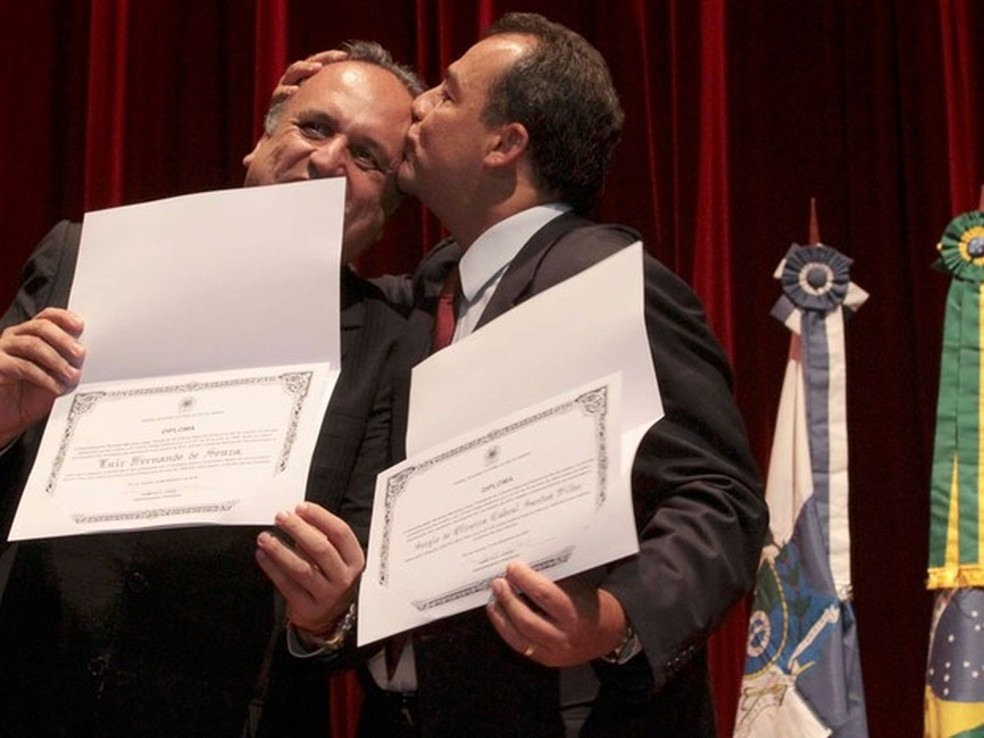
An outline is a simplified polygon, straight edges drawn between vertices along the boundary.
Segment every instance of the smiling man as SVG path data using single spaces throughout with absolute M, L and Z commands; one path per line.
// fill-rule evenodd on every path
M 282 681 L 281 673 L 267 668 L 284 638 L 271 639 L 281 623 L 269 579 L 255 562 L 258 528 L 217 526 L 71 537 L 19 543 L 0 607 L 0 736 L 190 736 L 239 738 L 256 717 L 251 707 L 269 692 L 289 701 L 290 708 L 265 717 L 270 721 L 289 717 L 290 725 L 267 723 L 269 735 L 301 735 L 297 724 L 325 736 L 328 711 L 325 681 Z M 413 97 L 421 88 L 413 74 L 395 64 L 377 44 L 354 42 L 348 49 L 348 60 L 327 65 L 290 100 L 272 110 L 263 136 L 245 160 L 247 186 L 343 175 L 347 181 L 343 260 L 354 260 L 378 239 L 387 216 L 400 202 L 395 182 Z M 320 432 L 305 497 L 316 502 L 284 517 L 285 529 L 308 514 L 320 522 L 329 509 L 347 517 L 334 542 L 354 573 L 348 577 L 308 579 L 307 586 L 332 593 L 338 610 L 317 616 L 290 608 L 288 614 L 303 637 L 330 637 L 336 615 L 346 609 L 361 561 L 375 474 L 390 463 L 391 362 L 405 323 L 374 288 L 345 266 L 341 281 L 342 371 Z M 51 232 L 29 261 L 20 291 L 0 322 L 0 505 L 8 514 L 15 508 L 52 401 L 78 381 L 84 360 L 83 318 L 64 310 L 78 254 L 80 226 L 62 222 Z M 194 306 L 175 304 L 175 318 L 194 319 Z M 278 570 L 261 554 L 261 565 L 278 584 Z
M 350 51 L 347 59 L 328 64 L 304 82 L 295 95 L 273 106 L 265 121 L 265 132 L 252 152 L 243 159 L 247 169 L 245 186 L 270 184 L 316 178 L 345 176 L 347 182 L 343 263 L 352 261 L 380 238 L 386 218 L 401 201 L 394 175 L 402 160 L 404 138 L 393 135 L 397 131 L 405 131 L 410 122 L 407 85 L 393 73 L 380 66 L 354 59 Z

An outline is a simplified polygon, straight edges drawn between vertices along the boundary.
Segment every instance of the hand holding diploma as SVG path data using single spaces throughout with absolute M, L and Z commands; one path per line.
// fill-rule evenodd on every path
M 5 446 L 25 430 L 48 414 L 55 399 L 76 386 L 80 379 L 85 350 L 78 340 L 83 328 L 82 318 L 66 309 L 46 308 L 33 319 L 9 327 L 0 334 L 0 448 Z
M 510 647 L 532 660 L 549 667 L 567 667 L 585 663 L 613 651 L 623 639 L 626 627 L 626 617 L 621 604 L 606 590 L 598 588 L 584 577 L 578 576 L 555 582 L 516 561 L 508 566 L 505 577 L 493 580 L 491 585 L 494 598 L 487 606 L 488 616 L 497 632 Z
M 328 633 L 354 599 L 359 578 L 365 565 L 364 554 L 354 532 L 346 523 L 317 504 L 305 502 L 298 505 L 294 512 L 282 511 L 276 515 L 276 525 L 294 541 L 293 547 L 266 531 L 257 538 L 257 562 L 286 600 L 288 617 L 291 623 L 302 632 L 320 635 Z

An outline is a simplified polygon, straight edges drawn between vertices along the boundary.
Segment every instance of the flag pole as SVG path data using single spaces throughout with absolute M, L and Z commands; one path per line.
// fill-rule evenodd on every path
M 808 244 L 812 246 L 821 245 L 821 241 L 818 222 L 815 197 L 810 197 L 810 214 L 809 229 Z M 984 197 L 984 189 L 982 189 L 982 197 Z

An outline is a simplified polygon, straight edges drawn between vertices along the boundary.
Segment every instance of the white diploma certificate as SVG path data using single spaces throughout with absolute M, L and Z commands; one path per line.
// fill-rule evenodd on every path
M 360 589 L 358 640 L 360 645 L 487 603 L 490 583 L 512 560 L 520 560 L 556 580 L 638 552 L 629 481 L 632 458 L 644 432 L 663 415 L 644 322 L 641 243 L 635 245 L 516 307 L 472 335 L 435 354 L 413 370 L 408 437 L 408 459 L 378 476 L 366 569 Z
M 390 469 L 380 475 L 371 532 L 378 540 L 378 555 L 372 557 L 363 578 L 359 643 L 486 603 L 490 579 L 501 575 L 507 563 L 519 559 L 555 580 L 638 550 L 630 509 L 616 502 L 628 496 L 618 472 L 619 439 L 610 432 L 618 426 L 620 377 L 613 375 L 522 412 Z
M 168 526 L 204 524 L 270 524 L 276 512 L 303 499 L 311 455 L 340 366 L 339 275 L 345 192 L 344 178 L 206 193 L 87 213 L 69 306 L 87 321 L 82 339 L 88 353 L 79 387 L 56 401 L 12 526 L 11 540 Z

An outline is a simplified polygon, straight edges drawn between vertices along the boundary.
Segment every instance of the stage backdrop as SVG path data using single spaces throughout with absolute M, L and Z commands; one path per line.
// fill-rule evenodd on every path
M 895 738 L 919 737 L 930 600 L 924 590 L 929 474 L 946 278 L 930 269 L 942 229 L 954 214 L 977 207 L 984 168 L 984 46 L 976 36 L 984 26 L 984 5 L 973 0 L 817 0 L 809 3 L 775 0 L 474 0 L 335 0 L 36 0 L 0 3 L 0 81 L 6 101 L 0 125 L 0 300 L 6 303 L 17 286 L 19 266 L 45 231 L 59 218 L 80 218 L 85 210 L 240 184 L 242 157 L 252 146 L 269 90 L 288 61 L 352 38 L 376 38 L 433 82 L 493 17 L 510 10 L 535 10 L 577 29 L 607 57 L 627 113 L 626 131 L 598 215 L 631 224 L 644 233 L 648 249 L 695 286 L 735 364 L 738 396 L 759 461 L 766 463 L 789 335 L 768 313 L 779 292 L 771 273 L 792 242 L 807 240 L 809 198 L 817 197 L 821 239 L 855 259 L 851 277 L 873 295 L 849 328 L 847 343 L 855 597 L 871 734 Z M 361 265 L 366 273 L 408 270 L 439 234 L 437 225 L 413 203 L 393 222 L 386 239 Z M 714 646 L 716 685 L 725 729 L 733 711 L 743 626 L 739 621 Z

